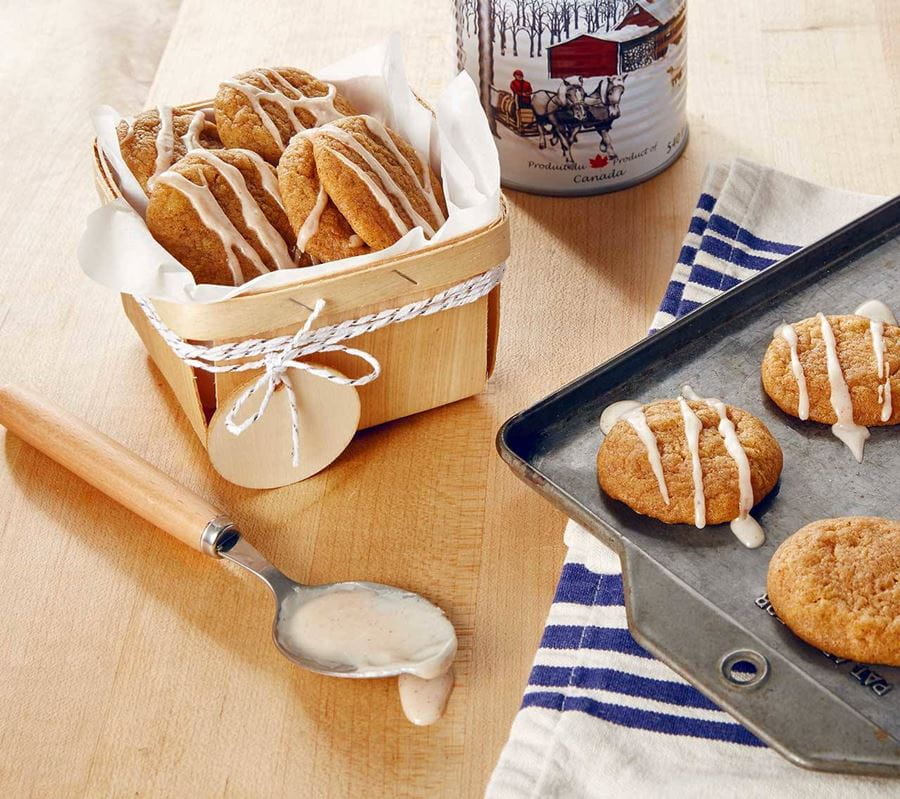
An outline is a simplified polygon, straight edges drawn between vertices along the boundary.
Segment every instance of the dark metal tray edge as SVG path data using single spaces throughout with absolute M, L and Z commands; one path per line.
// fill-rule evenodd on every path
M 671 324 L 659 332 L 640 341 L 508 419 L 497 432 L 496 445 L 501 458 L 510 466 L 515 474 L 618 553 L 622 560 L 629 628 L 638 642 L 733 715 L 755 734 L 796 765 L 819 770 L 897 776 L 900 772 L 900 750 L 895 763 L 867 762 L 864 752 L 859 752 L 859 762 L 832 757 L 820 747 L 805 752 L 801 742 L 784 740 L 771 735 L 742 709 L 739 694 L 733 703 L 723 696 L 720 683 L 716 692 L 710 688 L 708 676 L 693 674 L 641 632 L 635 618 L 634 595 L 630 589 L 631 575 L 635 569 L 657 569 L 679 584 L 682 590 L 717 614 L 722 614 L 712 604 L 634 545 L 582 510 L 579 502 L 559 486 L 536 471 L 527 460 L 527 431 L 536 427 L 547 428 L 566 418 L 548 416 L 548 410 L 564 395 L 575 395 L 571 402 L 578 404 L 577 394 L 589 392 L 590 385 L 601 375 L 607 375 L 637 356 L 652 358 L 673 338 L 682 335 L 687 327 L 695 337 L 713 326 L 717 317 L 730 312 L 742 312 L 772 290 L 773 281 L 796 284 L 807 279 L 784 279 L 804 263 L 838 263 L 856 257 L 860 250 L 869 250 L 897 235 L 900 225 L 900 199 L 899 195 L 818 241 L 798 251 Z M 832 696 L 832 701 L 842 702 L 850 715 L 866 721 L 853 707 Z M 782 665 L 799 672 L 798 667 L 785 659 Z M 665 612 L 665 606 L 656 608 L 656 612 Z M 810 269 L 810 280 L 817 270 Z

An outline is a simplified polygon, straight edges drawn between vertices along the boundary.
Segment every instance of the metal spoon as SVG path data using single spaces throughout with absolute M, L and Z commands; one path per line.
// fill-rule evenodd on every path
M 442 616 L 441 610 L 413 592 L 382 584 L 367 582 L 348 582 L 306 586 L 291 580 L 269 562 L 243 538 L 230 519 L 198 495 L 107 436 L 58 406 L 23 388 L 8 385 L 0 387 L 0 424 L 110 497 L 184 543 L 212 557 L 228 559 L 255 575 L 268 586 L 275 600 L 276 612 L 273 624 L 273 642 L 284 656 L 305 669 L 332 676 L 359 678 L 379 678 L 419 672 L 433 661 L 451 659 L 456 649 L 455 635 L 444 651 L 426 661 L 362 667 L 340 662 L 323 663 L 311 656 L 286 633 L 286 621 L 306 603 L 331 591 L 368 589 L 380 595 L 401 600 L 420 600 Z

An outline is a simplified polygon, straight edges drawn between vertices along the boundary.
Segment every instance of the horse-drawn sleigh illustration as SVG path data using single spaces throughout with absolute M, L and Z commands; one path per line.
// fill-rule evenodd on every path
M 559 145 L 567 162 L 574 163 L 571 149 L 581 133 L 595 132 L 600 138 L 599 150 L 612 160 L 617 157 L 609 135 L 613 123 L 620 115 L 620 101 L 625 89 L 625 74 L 600 79 L 592 92 L 586 92 L 582 78 L 562 79 L 556 91 L 541 90 L 526 94 L 509 92 L 492 87 L 491 106 L 495 119 L 518 135 L 524 137 L 539 137 L 539 149 L 546 149 L 548 140 L 551 147 Z

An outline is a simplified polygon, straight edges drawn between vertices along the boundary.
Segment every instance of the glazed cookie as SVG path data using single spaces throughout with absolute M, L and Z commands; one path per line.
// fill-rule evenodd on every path
M 656 401 L 627 411 L 613 424 L 600 449 L 597 460 L 599 483 L 608 495 L 623 502 L 637 512 L 671 524 L 693 524 L 697 526 L 730 522 L 739 538 L 749 546 L 757 546 L 763 542 L 761 531 L 749 515 L 749 510 L 775 487 L 782 468 L 782 450 L 763 422 L 747 412 L 714 399 L 701 399 L 686 390 L 693 398 Z
M 118 123 L 117 132 L 121 153 L 125 162 L 145 192 L 153 178 L 167 169 L 190 150 L 201 148 L 214 149 L 222 146 L 218 136 L 216 126 L 203 111 L 188 111 L 183 109 L 161 106 L 138 115 L 130 124 L 124 120 Z
M 239 285 L 263 273 L 296 266 L 293 256 L 293 233 L 279 196 L 275 170 L 252 151 L 225 149 L 219 151 L 197 150 L 189 153 L 172 167 L 158 176 L 151 191 L 146 219 L 149 230 L 156 240 L 193 273 L 197 283 Z
M 325 262 L 367 253 L 372 250 L 356 233 L 328 196 L 318 177 L 311 139 L 301 136 L 296 136 L 283 154 L 277 169 L 279 186 L 287 214 L 296 236 L 296 247 L 299 252 L 308 253 L 315 261 Z
M 367 245 L 376 250 L 390 246 L 412 228 L 420 226 L 429 239 L 446 220 L 447 208 L 440 181 L 431 168 L 404 139 L 370 116 L 353 116 L 299 135 L 311 137 L 319 180 L 330 198 L 354 231 Z
M 846 443 L 860 461 L 864 442 L 868 435 L 865 426 L 899 424 L 900 420 L 900 328 L 880 318 L 870 318 L 860 315 L 825 316 L 821 313 L 798 322 L 779 326 L 765 354 L 762 365 L 762 380 L 765 391 L 780 409 L 796 418 L 834 425 L 834 433 Z
M 780 619 L 801 639 L 833 655 L 867 663 L 900 666 L 900 522 L 877 517 L 846 517 L 816 521 L 800 529 L 781 544 L 770 561 L 767 580 L 768 597 Z
M 301 129 L 312 128 L 358 112 L 349 101 L 336 91 L 335 87 L 299 69 L 279 67 L 255 69 L 241 74 L 220 84 L 214 103 L 216 121 L 222 141 L 227 147 L 244 148 L 255 151 L 272 164 L 276 164 L 292 136 Z

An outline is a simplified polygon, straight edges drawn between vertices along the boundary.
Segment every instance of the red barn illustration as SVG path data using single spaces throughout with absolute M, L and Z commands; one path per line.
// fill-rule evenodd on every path
M 582 34 L 565 41 L 547 47 L 548 75 L 552 78 L 608 76 L 630 72 L 647 66 L 664 57 L 670 44 L 679 42 L 683 35 L 685 20 L 684 6 L 675 15 L 663 23 L 647 8 L 662 11 L 667 3 L 644 0 L 644 2 L 635 2 L 616 26 L 612 30 L 602 33 Z
M 655 16 L 640 2 L 635 2 L 615 27 L 614 30 L 619 30 L 629 25 L 643 26 L 657 28 L 663 23 Z

